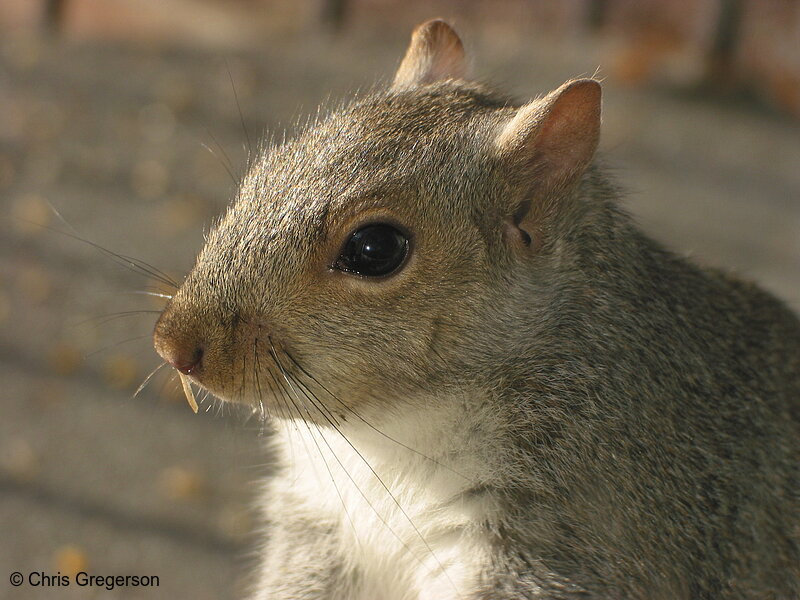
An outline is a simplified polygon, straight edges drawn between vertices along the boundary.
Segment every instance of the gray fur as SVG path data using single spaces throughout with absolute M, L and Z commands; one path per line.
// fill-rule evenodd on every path
M 546 175 L 539 163 L 527 170 L 494 149 L 497 133 L 520 106 L 481 85 L 449 79 L 375 93 L 315 123 L 286 144 L 264 151 L 156 328 L 157 348 L 204 347 L 203 368 L 194 379 L 224 399 L 259 404 L 288 426 L 337 437 L 339 428 L 392 487 L 443 476 L 439 465 L 463 465 L 470 482 L 438 507 L 491 506 L 486 517 L 451 529 L 448 534 L 486 539 L 492 552 L 456 599 L 788 599 L 800 597 L 800 321 L 778 300 L 753 285 L 716 270 L 699 268 L 647 238 L 618 206 L 619 193 L 596 164 L 582 167 L 573 180 L 540 187 Z M 265 502 L 267 549 L 256 598 L 367 598 L 358 559 L 348 556 L 348 519 L 333 520 L 309 510 L 307 495 L 293 491 L 290 467 L 274 478 Z M 413 263 L 393 278 L 374 284 L 326 268 L 350 230 L 341 229 L 366 209 L 389 215 L 413 232 Z M 436 413 L 460 415 L 468 444 L 417 446 L 401 425 L 405 418 Z M 542 209 L 533 251 L 521 250 L 508 240 L 507 220 L 530 204 Z M 366 441 L 371 426 L 425 454 L 394 470 L 375 444 L 394 445 L 388 438 Z M 406 573 L 391 574 L 393 590 L 403 589 Z M 313 406 L 299 388 L 298 379 L 317 400 Z M 410 583 L 405 598 L 417 598 Z

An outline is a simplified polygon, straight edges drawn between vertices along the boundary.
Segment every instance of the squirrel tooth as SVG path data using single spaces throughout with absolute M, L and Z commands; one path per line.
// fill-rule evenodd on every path
M 190 383 L 188 376 L 180 372 L 179 375 L 187 401 L 189 405 L 195 414 L 199 413 L 198 412 L 198 405 L 196 401 L 195 396 Z

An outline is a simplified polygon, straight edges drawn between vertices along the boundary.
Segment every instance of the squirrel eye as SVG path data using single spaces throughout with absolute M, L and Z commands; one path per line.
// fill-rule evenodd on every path
M 406 236 L 396 228 L 387 224 L 371 224 L 353 232 L 335 263 L 333 267 L 341 271 L 368 277 L 376 277 L 389 274 L 399 268 L 404 261 L 408 253 L 409 242 Z

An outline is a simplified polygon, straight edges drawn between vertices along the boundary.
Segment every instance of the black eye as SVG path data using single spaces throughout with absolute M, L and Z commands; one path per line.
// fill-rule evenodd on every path
M 389 274 L 399 267 L 407 256 L 409 243 L 405 235 L 396 228 L 387 224 L 372 224 L 359 229 L 352 234 L 334 265 L 339 270 L 364 276 L 375 277 Z

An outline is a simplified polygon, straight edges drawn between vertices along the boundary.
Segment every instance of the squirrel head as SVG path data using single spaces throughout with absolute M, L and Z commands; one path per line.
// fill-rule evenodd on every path
M 210 235 L 192 270 L 159 319 L 154 334 L 155 348 L 167 362 L 222 399 L 264 406 L 272 415 L 299 417 L 323 424 L 369 408 L 373 414 L 402 409 L 402 404 L 459 386 L 478 384 L 491 363 L 514 351 L 509 340 L 520 327 L 520 289 L 537 273 L 543 273 L 537 285 L 546 288 L 546 268 L 558 253 L 559 227 L 594 153 L 599 136 L 600 86 L 592 79 L 570 81 L 549 94 L 521 106 L 468 78 L 462 42 L 446 22 L 435 20 L 419 25 L 390 87 L 360 99 L 307 127 L 289 142 L 265 149 L 247 174 L 232 205 Z

